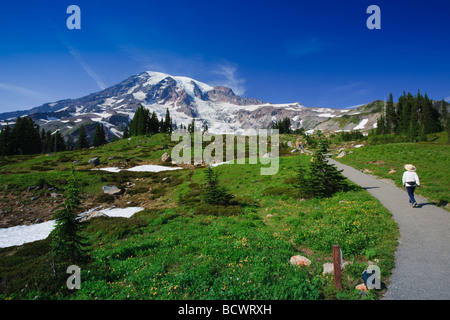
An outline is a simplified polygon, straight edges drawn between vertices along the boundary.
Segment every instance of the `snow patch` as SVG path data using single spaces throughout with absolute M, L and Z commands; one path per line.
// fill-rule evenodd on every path
M 138 92 L 134 93 L 133 92 L 133 97 L 137 100 L 143 101 L 144 100 L 145 100 L 147 95 L 145 95 L 147 94 L 141 91 Z
M 49 236 L 55 225 L 54 219 L 49 221 L 32 225 L 26 225 L 0 229 L 0 248 L 4 248 L 14 246 L 19 246 L 23 244 L 45 239 Z M 123 217 L 128 218 L 140 211 L 144 210 L 144 208 L 138 207 L 129 207 L 127 208 L 111 208 L 100 210 L 98 211 L 110 217 Z M 79 215 L 80 217 L 98 208 L 95 208 Z
M 334 116 L 333 114 L 329 113 L 320 113 L 322 114 L 318 114 L 317 116 L 322 117 L 333 118 Z
M 184 169 L 180 167 L 171 167 L 155 165 L 140 165 L 142 166 L 138 166 L 128 169 L 121 169 L 117 167 L 109 167 L 94 169 L 90 169 L 93 170 L 99 170 L 111 172 L 115 172 L 115 173 L 119 172 L 123 170 L 137 172 L 157 172 L 170 171 Z
M 353 128 L 353 130 L 357 130 L 364 129 L 365 126 L 369 120 L 367 119 L 363 119 L 357 126 Z

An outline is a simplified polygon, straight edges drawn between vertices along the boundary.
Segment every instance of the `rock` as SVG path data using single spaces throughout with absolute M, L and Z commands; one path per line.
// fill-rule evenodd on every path
M 89 213 L 88 213 L 83 216 L 79 219 L 80 222 L 84 222 L 92 219 L 98 217 L 108 217 L 107 215 L 98 211 L 94 211 Z
M 55 199 L 59 197 L 60 195 L 57 193 L 52 193 L 50 194 L 51 198 L 55 198 Z
M 164 177 L 162 180 L 162 182 L 168 181 L 171 179 L 168 177 Z
M 161 161 L 165 163 L 167 162 L 171 162 L 172 159 L 171 159 L 170 155 L 166 152 L 162 155 L 161 160 Z
M 327 263 L 323 264 L 323 275 L 329 274 L 333 274 L 334 272 L 334 264 L 332 263 Z
M 107 161 L 115 160 L 113 159 L 116 157 L 113 156 L 109 157 L 108 156 Z
M 111 186 L 104 186 L 102 187 L 103 191 L 105 194 L 116 195 L 120 194 L 123 191 L 116 186 L 114 185 Z
M 311 261 L 305 257 L 304 257 L 300 255 L 296 255 L 291 257 L 290 262 L 293 266 L 309 266 L 311 263 Z
M 98 165 L 100 164 L 100 160 L 99 157 L 96 157 L 91 159 L 87 162 L 90 164 L 94 165 Z
M 334 264 L 332 263 L 324 263 L 323 266 L 323 275 L 328 274 L 334 274 Z M 346 266 L 350 264 L 352 264 L 353 263 L 349 261 L 345 261 L 341 266 L 341 269 L 345 269 Z
M 338 154 L 337 158 L 341 158 L 347 155 L 346 151 L 342 151 Z
M 367 292 L 367 288 L 365 284 L 363 283 L 358 285 L 354 288 L 361 291 Z
M 43 222 L 44 221 L 40 218 L 38 218 L 37 220 L 36 218 L 35 224 L 38 224 Z
M 74 163 L 72 164 L 79 164 L 81 162 L 77 160 L 76 160 L 72 162 Z

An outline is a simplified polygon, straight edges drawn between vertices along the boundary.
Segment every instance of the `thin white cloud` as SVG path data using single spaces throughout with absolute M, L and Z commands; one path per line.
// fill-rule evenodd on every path
M 226 60 L 218 61 L 209 61 L 203 56 L 194 54 L 187 56 L 181 56 L 175 53 L 168 51 L 158 51 L 139 48 L 132 44 L 121 44 L 118 47 L 145 70 L 150 71 L 156 71 L 166 73 L 175 76 L 182 76 L 191 77 L 200 81 L 203 81 L 213 86 L 224 86 L 232 89 L 235 94 L 241 96 L 246 93 L 245 80 L 238 75 L 238 69 L 236 65 Z
M 232 89 L 235 94 L 241 96 L 245 94 L 246 90 L 245 83 L 245 79 L 237 77 L 237 67 L 232 65 L 227 65 L 221 64 L 216 67 L 218 68 L 212 71 L 212 72 L 221 76 L 223 78 L 216 81 L 216 85 L 224 86 Z
M 445 98 L 445 101 L 450 102 L 450 96 L 449 96 Z
M 0 81 L 0 89 L 12 92 L 31 97 L 38 98 L 42 98 L 43 95 L 40 93 L 23 87 L 10 84 L 2 83 Z
M 107 87 L 106 85 L 101 78 L 84 60 L 79 51 L 74 48 L 69 42 L 68 40 L 63 37 L 60 33 L 58 33 L 58 37 L 59 37 L 62 43 L 67 49 L 69 53 L 83 69 L 97 84 L 100 89 L 103 90 Z

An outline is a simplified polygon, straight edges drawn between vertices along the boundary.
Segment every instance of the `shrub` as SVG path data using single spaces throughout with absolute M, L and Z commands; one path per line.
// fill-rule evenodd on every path
M 236 205 L 223 206 L 219 205 L 213 205 L 209 204 L 205 203 L 207 204 L 202 204 L 196 207 L 195 210 L 195 214 L 207 215 L 218 216 L 233 216 L 238 215 L 242 212 L 242 208 L 240 206 Z
M 206 174 L 206 182 L 203 188 L 203 194 L 204 200 L 207 204 L 228 206 L 234 197 L 234 195 L 228 192 L 224 187 L 219 185 L 217 173 L 213 171 L 211 167 L 208 167 Z
M 87 245 L 84 238 L 81 234 L 82 230 L 82 226 L 76 219 L 76 212 L 80 204 L 80 193 L 77 187 L 78 183 L 75 177 L 75 172 L 72 168 L 72 173 L 68 180 L 66 188 L 65 200 L 58 211 L 54 215 L 56 221 L 55 226 L 51 233 L 52 242 L 51 245 L 52 261 L 54 274 L 59 277 L 62 275 L 65 266 L 75 263 L 86 261 L 87 253 Z
M 305 172 L 303 165 L 299 164 L 297 176 L 297 183 L 293 185 L 299 190 L 301 197 L 305 198 L 324 197 L 328 197 L 337 192 L 345 190 L 348 188 L 345 178 L 335 166 L 328 163 L 326 155 L 328 151 L 326 141 L 320 140 L 318 149 L 317 149 L 313 156 L 313 161 L 310 163 L 308 175 Z

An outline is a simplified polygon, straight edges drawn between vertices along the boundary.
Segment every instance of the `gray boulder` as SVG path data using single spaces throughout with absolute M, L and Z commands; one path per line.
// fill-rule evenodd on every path
M 99 157 L 96 157 L 91 159 L 87 162 L 90 164 L 94 165 L 98 165 L 100 164 L 100 160 Z
M 347 152 L 346 154 L 346 151 L 341 151 L 337 157 L 337 158 L 341 158 L 345 156 L 346 156 Z
M 122 193 L 122 190 L 117 187 L 118 186 L 113 185 L 111 186 L 103 186 L 102 188 L 104 193 L 107 194 L 113 195 L 117 195 Z
M 162 156 L 161 159 L 161 161 L 165 163 L 167 162 L 171 162 L 172 160 L 170 156 L 166 151 Z
M 88 213 L 82 216 L 79 220 L 80 222 L 84 222 L 92 219 L 98 217 L 109 217 L 105 214 L 97 211 L 93 211 L 93 212 Z

